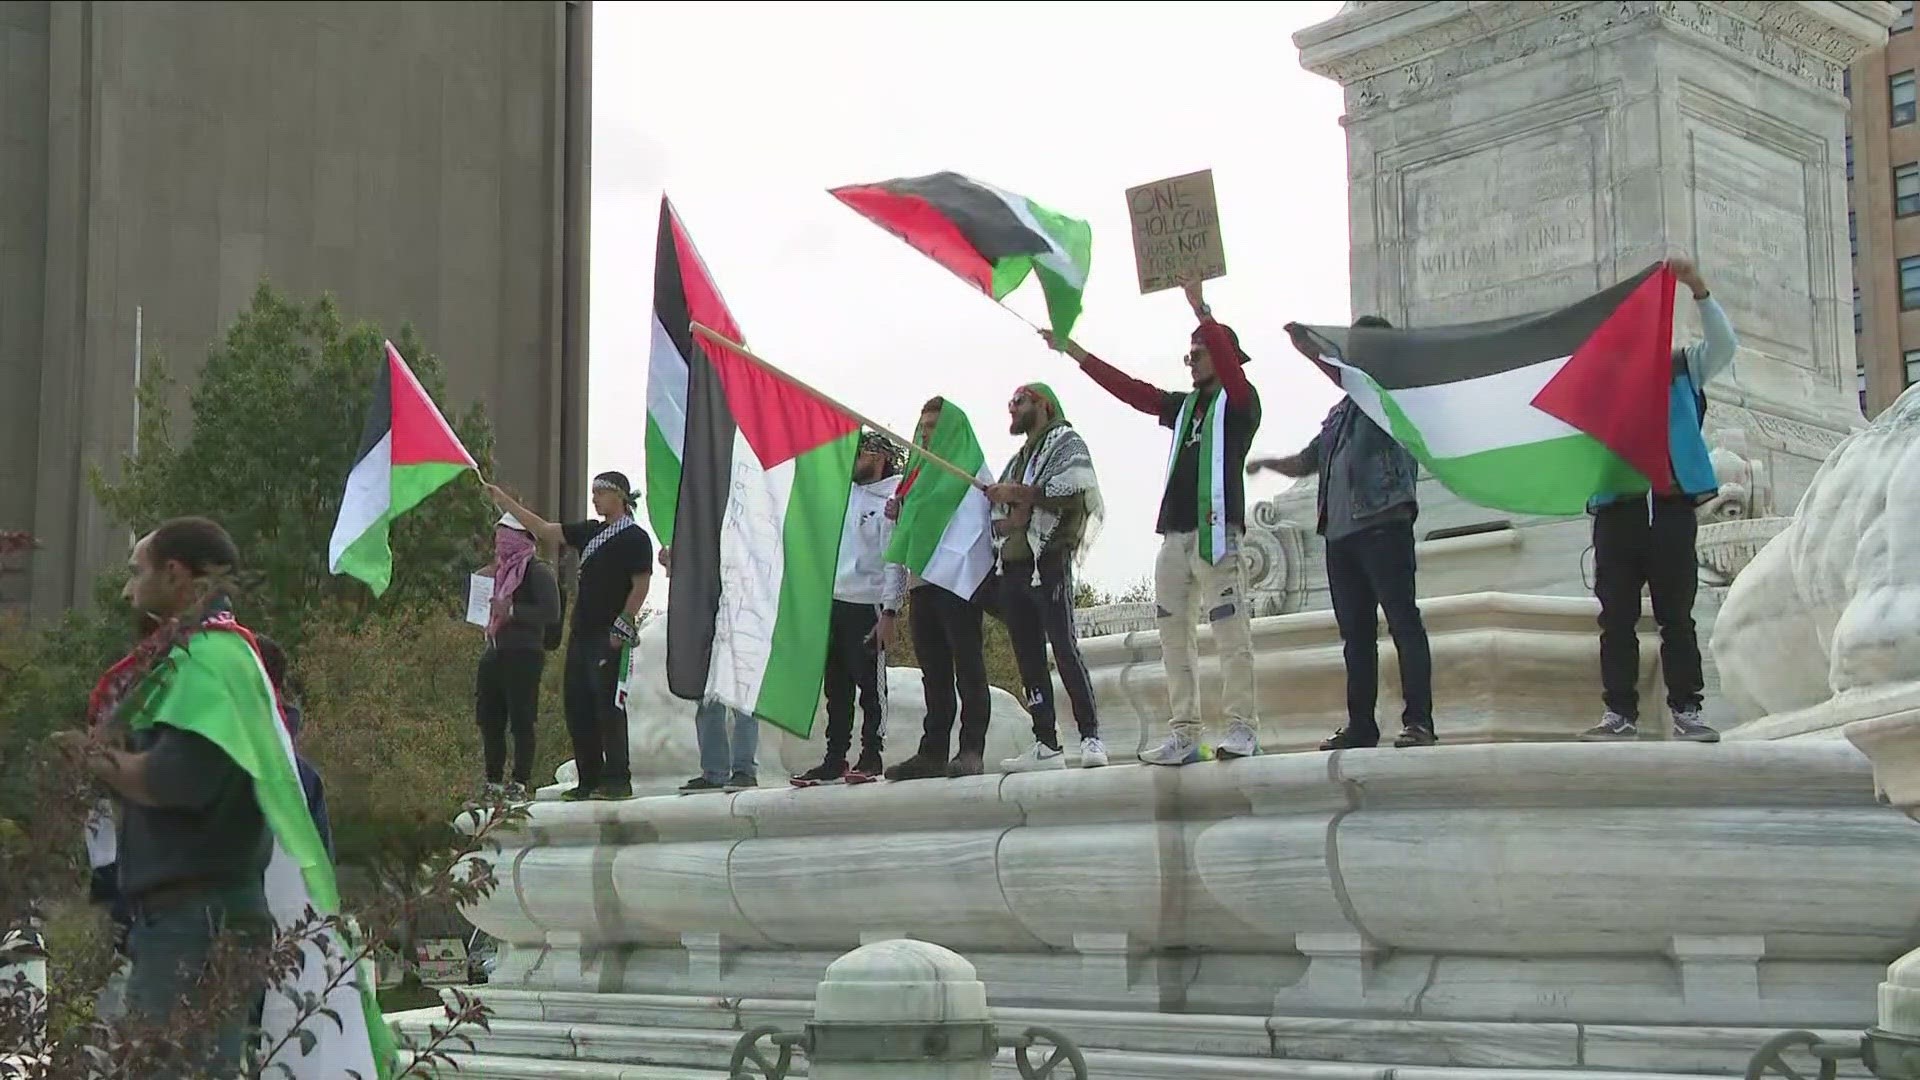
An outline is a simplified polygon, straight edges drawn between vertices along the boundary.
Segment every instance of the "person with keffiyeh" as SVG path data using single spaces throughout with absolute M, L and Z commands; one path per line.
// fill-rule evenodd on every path
M 504 514 L 495 527 L 494 589 L 486 634 L 487 645 L 476 670 L 475 715 L 482 735 L 485 778 L 484 796 L 520 801 L 530 798 L 540 683 L 544 668 L 547 630 L 561 618 L 561 602 L 555 572 L 539 555 L 536 539 L 510 514 Z M 503 788 L 509 728 L 513 734 L 513 783 Z
M 1197 282 L 1184 287 L 1198 325 L 1191 335 L 1184 360 L 1191 377 L 1191 390 L 1166 390 L 1123 374 L 1071 341 L 1041 331 L 1049 345 L 1069 355 L 1101 388 L 1174 432 L 1156 530 L 1164 537 L 1155 567 L 1156 614 L 1172 711 L 1169 736 L 1138 756 L 1149 765 L 1181 766 L 1202 760 L 1202 725 L 1198 682 L 1197 615 L 1203 613 L 1212 628 L 1220 659 L 1226 731 L 1212 753 L 1217 761 L 1259 754 L 1257 707 L 1250 619 L 1241 544 L 1245 525 L 1244 466 L 1261 418 L 1261 400 L 1242 369 L 1247 360 L 1232 329 L 1214 320 Z
M 569 545 L 580 552 L 579 582 L 565 660 L 564 705 L 578 776 L 577 786 L 561 795 L 565 801 L 632 799 L 627 719 L 619 694 L 623 665 L 638 635 L 639 613 L 649 591 L 654 556 L 651 538 L 632 518 L 638 497 L 622 472 L 603 472 L 591 484 L 592 504 L 603 520 L 556 523 L 542 519 L 495 485 L 486 486 L 492 500 L 544 543 Z
M 1024 436 L 1024 442 L 986 494 L 992 503 L 997 571 L 988 584 L 1009 637 L 1024 688 L 1024 702 L 1032 721 L 1035 745 L 1001 764 L 1007 773 L 1063 768 L 1067 762 L 1058 733 L 1052 675 L 1046 662 L 1049 643 L 1081 737 L 1080 762 L 1083 768 L 1108 765 L 1091 682 L 1073 625 L 1073 570 L 1097 535 L 1105 512 L 1089 448 L 1068 420 L 1057 395 L 1045 383 L 1031 383 L 1017 389 L 1009 401 L 1010 433 Z

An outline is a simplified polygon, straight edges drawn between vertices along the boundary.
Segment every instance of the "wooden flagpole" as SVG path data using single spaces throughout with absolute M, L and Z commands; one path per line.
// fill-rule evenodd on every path
M 922 459 L 963 479 L 972 486 L 984 491 L 987 486 L 976 476 L 904 438 L 880 423 L 851 408 L 757 355 L 741 344 L 696 321 L 690 324 L 691 332 L 739 355 L 765 370 L 793 384 L 830 407 L 861 424 L 908 448 L 911 456 Z

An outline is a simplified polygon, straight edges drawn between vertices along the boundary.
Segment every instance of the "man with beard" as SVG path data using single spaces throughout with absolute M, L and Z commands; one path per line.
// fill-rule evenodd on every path
M 494 484 L 486 487 L 495 504 L 545 544 L 565 543 L 580 552 L 578 592 L 564 664 L 564 708 L 577 770 L 577 786 L 561 795 L 565 801 L 632 799 L 627 717 L 618 695 L 622 656 L 637 638 L 639 613 L 649 591 L 654 554 L 651 539 L 631 516 L 637 500 L 624 473 L 606 472 L 595 477 L 590 488 L 593 507 L 603 520 L 556 523 L 543 520 Z
M 1198 325 L 1190 336 L 1185 362 L 1191 376 L 1191 391 L 1164 390 L 1120 372 L 1069 340 L 1056 341 L 1049 331 L 1041 331 L 1048 343 L 1071 357 L 1101 388 L 1174 432 L 1157 528 L 1164 539 L 1155 566 L 1156 614 L 1172 711 L 1168 737 L 1138 756 L 1149 765 L 1182 766 L 1202 758 L 1196 614 L 1203 611 L 1212 628 L 1220 662 L 1227 729 L 1212 753 L 1217 761 L 1259 754 L 1256 686 L 1241 546 L 1245 520 L 1244 462 L 1262 417 L 1259 397 L 1242 369 L 1247 360 L 1232 329 L 1214 320 L 1197 283 L 1184 290 Z
M 1013 648 L 1036 741 L 1026 752 L 1001 763 L 1006 772 L 1022 772 L 1065 767 L 1064 751 L 1059 739 L 1052 679 L 1046 656 L 1049 642 L 1080 733 L 1082 768 L 1107 765 L 1089 674 L 1073 626 L 1073 568 L 1098 531 L 1105 512 L 1089 450 L 1078 432 L 1071 427 L 1053 390 L 1041 382 L 1021 386 L 1009 400 L 1010 432 L 1025 440 L 986 496 L 996 505 L 994 531 L 998 547 L 997 602 Z
M 861 435 L 840 547 L 828 640 L 824 686 L 827 715 L 826 753 L 822 764 L 792 779 L 794 786 L 875 780 L 882 774 L 885 727 L 885 676 L 881 613 L 899 611 L 906 582 L 896 566 L 891 573 L 885 555 L 894 525 L 886 510 L 898 487 L 899 449 L 883 435 L 870 431 Z M 856 692 L 863 717 L 861 754 L 850 770 L 848 766 Z
M 886 769 L 888 781 L 978 775 L 984 771 L 984 752 L 991 712 L 990 685 L 984 656 L 983 611 L 975 596 L 990 589 L 993 558 L 989 503 L 983 493 L 960 478 L 919 465 L 914 468 L 887 509 L 897 527 L 888 553 L 907 580 L 909 630 L 922 677 L 926 709 L 921 742 L 915 755 Z M 924 404 L 915 432 L 915 446 L 947 453 L 953 445 L 970 449 L 969 462 L 980 453 L 970 422 L 957 406 L 938 396 Z M 890 641 L 895 614 L 883 611 L 881 638 Z M 951 741 L 956 713 L 960 722 L 957 754 Z M 922 566 L 926 576 L 912 572 L 911 566 Z
M 103 677 L 89 701 L 89 731 L 64 731 L 53 739 L 110 789 L 117 803 L 117 890 L 130 921 L 127 950 L 133 962 L 125 993 L 125 1012 L 135 1023 L 164 1027 L 184 996 L 197 991 L 219 941 L 237 936 L 244 951 L 261 947 L 272 938 L 273 920 L 264 882 L 277 834 L 288 851 L 324 861 L 319 835 L 302 799 L 270 685 L 251 635 L 234 620 L 219 582 L 239 561 L 234 544 L 220 525 L 199 517 L 165 521 L 135 546 L 124 593 L 143 636 L 136 648 Z M 214 1031 L 183 1040 L 181 1056 L 160 1064 L 160 1076 L 232 1075 L 240 1066 L 242 1047 L 263 1005 L 260 990 L 243 982 L 233 1001 L 214 1002 L 221 1014 Z

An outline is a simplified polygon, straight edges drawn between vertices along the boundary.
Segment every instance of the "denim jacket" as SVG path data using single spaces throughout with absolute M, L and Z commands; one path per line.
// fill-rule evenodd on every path
M 1404 516 L 1410 521 L 1417 512 L 1415 485 L 1418 477 L 1418 464 L 1412 455 L 1368 417 L 1350 398 L 1344 398 L 1330 410 L 1319 433 L 1299 455 L 1302 466 L 1318 471 L 1318 530 L 1331 541 L 1378 523 L 1387 512 L 1405 508 Z M 1331 484 L 1336 468 L 1343 483 Z

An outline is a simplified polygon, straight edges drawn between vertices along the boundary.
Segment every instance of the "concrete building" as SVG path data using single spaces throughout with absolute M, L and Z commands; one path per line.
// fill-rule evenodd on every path
M 545 508 L 584 503 L 591 9 L 587 2 L 208 3 L 0 0 L 0 528 L 29 528 L 42 544 L 27 568 L 0 578 L 0 601 L 29 599 L 37 617 L 84 600 L 97 570 L 124 557 L 125 536 L 106 521 L 83 482 L 89 465 L 112 467 L 131 442 L 135 309 L 141 310 L 143 351 L 163 353 L 186 378 L 263 277 L 297 297 L 333 292 L 346 312 L 393 327 L 410 320 L 447 365 L 451 409 L 483 401 L 496 425 L 500 475 Z
M 1916 123 L 1916 79 L 1920 74 L 1920 40 L 1914 33 L 1914 0 L 1897 0 L 1898 15 L 1885 46 L 1865 54 L 1849 71 L 1846 90 L 1850 101 L 1846 160 L 1854 270 L 1853 314 L 1859 393 L 1862 411 L 1872 417 L 1920 377 L 1920 123 Z

